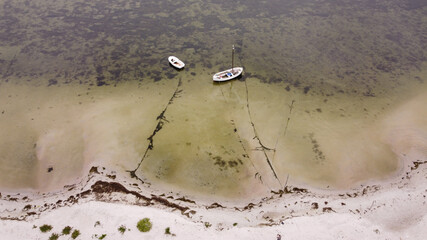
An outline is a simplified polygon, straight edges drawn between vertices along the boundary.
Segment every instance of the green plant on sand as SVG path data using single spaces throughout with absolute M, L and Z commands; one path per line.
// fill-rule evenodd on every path
M 64 227 L 63 231 L 62 229 L 62 234 L 65 235 L 71 234 L 70 233 L 71 231 L 71 227 L 69 226 L 65 226 L 67 227 Z
M 170 229 L 168 226 L 165 230 L 165 234 L 171 234 Z
M 139 231 L 143 232 L 147 232 L 151 230 L 152 224 L 153 223 L 151 223 L 149 218 L 145 218 L 141 220 L 137 223 L 137 229 L 138 227 Z
M 49 238 L 49 240 L 57 240 L 59 237 L 59 235 L 55 233 L 53 233 Z
M 74 230 L 72 234 L 71 235 L 72 239 L 76 239 L 80 234 L 79 230 Z
M 123 225 L 121 225 L 118 229 L 119 232 L 123 234 L 124 234 L 125 230 L 126 232 L 126 227 Z
M 50 225 L 45 224 L 41 226 L 40 227 L 40 231 L 43 232 L 47 232 L 51 230 L 52 228 L 52 226 Z

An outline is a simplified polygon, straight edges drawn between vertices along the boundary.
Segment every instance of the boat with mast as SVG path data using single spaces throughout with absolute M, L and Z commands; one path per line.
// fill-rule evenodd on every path
M 232 51 L 232 68 L 224 71 L 219 72 L 213 75 L 213 81 L 217 82 L 221 82 L 231 80 L 241 75 L 243 71 L 243 67 L 234 67 L 234 51 L 235 49 L 233 44 Z

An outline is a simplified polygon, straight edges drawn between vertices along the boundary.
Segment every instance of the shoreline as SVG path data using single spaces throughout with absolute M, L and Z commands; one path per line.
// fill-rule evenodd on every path
M 204 202 L 199 199 L 177 194 L 153 194 L 153 190 L 148 187 L 139 188 L 131 182 L 125 181 L 118 176 L 113 180 L 109 172 L 92 168 L 87 180 L 68 189 L 43 195 L 25 195 L 21 194 L 11 195 L 3 191 L 0 200 L 1 235 L 16 239 L 30 238 L 47 239 L 53 232 L 58 233 L 66 226 L 72 226 L 83 234 L 77 239 L 87 239 L 101 233 L 113 238 L 134 239 L 147 237 L 151 239 L 164 239 L 172 236 L 164 235 L 164 229 L 169 226 L 176 239 L 190 239 L 195 238 L 212 239 L 222 237 L 242 239 L 273 239 L 278 232 L 285 239 L 302 239 L 315 236 L 319 239 L 328 239 L 343 236 L 347 239 L 355 239 L 362 237 L 373 239 L 418 239 L 427 233 L 424 227 L 427 222 L 425 203 L 427 193 L 423 186 L 427 183 L 427 159 L 423 159 L 422 152 L 413 151 L 401 159 L 406 164 L 399 175 L 386 181 L 365 184 L 347 191 L 323 190 L 297 185 L 289 185 L 282 192 L 273 193 L 257 202 L 236 204 L 231 202 Z M 148 216 L 155 227 L 148 233 L 141 233 L 136 228 L 136 221 Z M 54 226 L 51 233 L 41 233 L 38 228 L 32 230 L 32 226 L 40 227 L 43 223 Z M 122 234 L 117 231 L 121 220 L 129 230 Z M 339 224 L 331 231 L 323 230 Z M 96 221 L 101 221 L 101 226 L 94 226 Z M 74 216 L 69 219 L 62 216 Z

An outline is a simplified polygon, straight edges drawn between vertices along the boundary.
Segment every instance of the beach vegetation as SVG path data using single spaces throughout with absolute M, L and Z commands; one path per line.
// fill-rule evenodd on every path
M 209 222 L 205 222 L 204 224 L 206 228 L 208 228 L 212 226 Z
M 146 232 L 150 231 L 152 227 L 152 223 L 151 223 L 149 218 L 145 218 L 141 220 L 137 223 L 137 228 L 142 232 Z
M 64 228 L 62 231 L 62 234 L 65 235 L 71 234 L 70 233 L 72 228 L 69 226 L 67 226 L 65 227 Z
M 80 234 L 79 230 L 74 230 L 71 235 L 72 240 L 73 239 L 76 239 Z
M 51 233 L 53 234 L 49 237 L 49 240 L 57 240 L 59 237 L 59 235 L 55 233 Z
M 170 235 L 171 234 L 170 229 L 170 227 L 167 227 L 165 230 L 165 234 L 169 234 Z
M 237 226 L 239 224 L 237 223 L 233 223 L 233 226 Z
M 103 234 L 97 239 L 104 239 L 107 235 L 108 234 Z
M 124 234 L 125 230 L 126 232 L 126 227 L 123 225 L 121 225 L 118 229 L 118 231 L 122 234 Z
M 45 232 L 47 232 L 51 230 L 52 228 L 52 226 L 50 225 L 45 224 L 41 226 L 40 227 L 40 231 L 44 233 Z

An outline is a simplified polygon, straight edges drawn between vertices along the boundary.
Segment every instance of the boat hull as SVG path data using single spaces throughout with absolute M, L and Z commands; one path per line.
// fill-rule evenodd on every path
M 169 56 L 168 59 L 169 63 L 174 67 L 178 69 L 181 69 L 185 67 L 184 61 L 183 63 L 181 60 L 174 56 Z
M 243 68 L 241 67 L 234 67 L 234 68 L 219 72 L 213 75 L 213 81 L 219 82 L 228 81 L 233 79 L 241 75 L 243 71 Z

